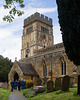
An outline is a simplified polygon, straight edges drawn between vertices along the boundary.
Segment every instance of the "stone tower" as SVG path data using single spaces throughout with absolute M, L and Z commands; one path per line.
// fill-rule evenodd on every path
M 26 50 L 29 48 L 30 51 L 28 57 L 29 55 L 29 57 L 34 55 L 34 51 L 37 50 L 38 50 L 44 47 L 46 48 L 48 46 L 52 46 L 54 44 L 53 41 L 53 30 L 52 19 L 45 16 L 37 12 L 35 13 L 33 14 L 35 15 L 32 15 L 26 19 L 24 21 L 24 26 L 22 40 L 22 44 L 21 55 L 21 59 L 26 57 Z

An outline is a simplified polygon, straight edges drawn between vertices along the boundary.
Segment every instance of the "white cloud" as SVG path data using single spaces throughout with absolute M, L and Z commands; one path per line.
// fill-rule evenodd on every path
M 19 61 L 20 57 L 21 43 L 21 37 L 17 37 L 13 35 L 9 35 L 11 36 L 5 37 L 5 39 L 0 39 L 0 48 L 1 52 L 0 50 L 1 55 L 5 56 L 3 57 L 9 57 L 7 58 L 12 59 L 13 62 L 16 56 L 17 57 Z
M 20 59 L 20 50 L 19 49 L 18 50 L 5 50 L 5 52 L 2 53 L 2 54 L 5 58 L 8 57 L 9 59 L 12 59 L 13 62 L 17 56 L 17 60 L 19 60 Z M 16 56 L 16 55 L 18 55 Z
M 57 11 L 57 8 L 55 7 L 53 8 L 38 8 L 37 11 L 41 13 L 49 13 Z
M 53 30 L 54 40 L 54 44 L 56 44 L 62 42 L 62 37 L 60 29 L 60 26 L 58 25 L 54 26 L 53 25 Z
M 0 34 L 0 39 L 4 39 L 9 37 L 11 34 L 10 30 L 2 28 L 0 28 L 0 32 L 1 36 Z

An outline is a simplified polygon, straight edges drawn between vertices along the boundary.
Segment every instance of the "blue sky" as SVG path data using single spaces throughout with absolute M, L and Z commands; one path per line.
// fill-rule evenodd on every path
M 25 5 L 25 9 L 24 7 L 23 10 L 25 13 L 23 16 L 19 17 L 15 16 L 15 18 L 13 22 L 12 23 L 4 22 L 2 19 L 3 16 L 9 13 L 7 12 L 10 10 L 5 10 L 3 7 L 3 6 L 5 3 L 4 1 L 6 0 L 0 0 L 0 55 L 4 55 L 2 56 L 7 57 L 13 61 L 15 60 L 15 58 L 16 56 L 18 61 L 21 57 L 21 44 L 22 46 L 21 42 L 23 31 L 23 23 L 24 19 L 28 17 L 36 12 L 36 0 L 24 0 Z M 56 44 L 62 42 L 62 39 L 59 25 L 58 21 L 58 17 L 57 10 L 56 0 L 37 0 L 37 12 L 38 12 L 45 15 L 45 16 L 49 16 L 48 17 L 53 19 L 53 27 L 54 43 Z M 18 5 L 16 3 L 17 8 L 19 9 Z

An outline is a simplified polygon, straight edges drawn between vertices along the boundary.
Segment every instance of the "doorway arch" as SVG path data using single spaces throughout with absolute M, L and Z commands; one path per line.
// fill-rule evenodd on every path
M 18 80 L 17 81 L 20 79 L 19 78 L 19 76 L 16 72 L 14 75 L 14 81 Z

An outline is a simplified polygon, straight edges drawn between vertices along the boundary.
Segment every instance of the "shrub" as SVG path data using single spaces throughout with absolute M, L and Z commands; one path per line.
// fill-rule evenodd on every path
M 73 85 L 72 88 L 77 88 L 77 85 Z
M 33 87 L 33 82 L 29 82 L 28 84 L 27 82 L 27 88 L 29 88 Z
M 32 97 L 36 94 L 34 92 L 31 88 L 29 89 L 22 90 L 23 95 L 28 98 Z
M 26 86 L 25 86 L 27 89 L 27 84 L 34 81 L 30 80 L 26 80 Z
M 80 94 L 77 94 L 77 91 L 74 91 L 73 95 L 78 97 L 79 95 L 80 97 Z

